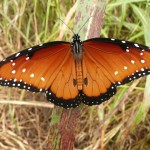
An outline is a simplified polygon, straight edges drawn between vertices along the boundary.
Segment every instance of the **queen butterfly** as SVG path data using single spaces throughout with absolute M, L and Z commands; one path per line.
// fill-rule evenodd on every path
M 80 36 L 78 34 L 74 34 L 72 43 L 61 41 L 56 41 L 38 45 L 24 50 L 12 55 L 0 62 L 0 85 L 4 86 L 15 87 L 35 92 L 44 92 L 48 100 L 56 105 L 66 108 L 76 107 L 82 102 L 87 105 L 94 105 L 99 104 L 107 100 L 111 97 L 116 93 L 116 86 L 127 83 L 133 80 L 145 75 L 150 74 L 150 48 L 146 46 L 139 44 L 127 41 L 123 41 L 115 39 L 103 38 L 95 38 L 87 40 L 83 42 L 80 40 Z

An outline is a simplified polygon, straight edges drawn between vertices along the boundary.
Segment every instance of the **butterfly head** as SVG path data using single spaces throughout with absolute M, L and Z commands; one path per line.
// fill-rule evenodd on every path
M 73 38 L 73 42 L 75 40 L 76 41 L 80 41 L 80 36 L 78 34 L 74 34 L 72 38 Z
M 82 58 L 82 51 L 83 53 L 82 45 L 82 41 L 80 40 L 80 36 L 78 34 L 74 34 L 73 39 L 73 41 L 71 43 L 72 52 L 73 52 L 75 60 L 81 60 Z

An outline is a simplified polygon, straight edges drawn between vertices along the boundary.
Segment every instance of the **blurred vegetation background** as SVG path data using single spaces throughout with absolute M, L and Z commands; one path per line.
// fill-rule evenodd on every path
M 149 79 L 147 81 L 146 91 L 145 86 L 146 77 L 143 77 L 127 85 L 120 86 L 116 95 L 108 101 L 98 106 L 91 106 L 93 107 L 84 106 L 78 123 L 78 134 L 76 135 L 75 150 L 97 150 L 104 146 L 106 150 L 150 150 L 150 117 L 149 113 L 150 99 L 147 92 L 150 88 Z M 0 0 L 0 60 L 20 50 L 45 42 L 64 39 L 63 40 L 71 41 L 72 33 L 62 23 L 59 18 L 65 21 L 72 30 L 73 26 L 76 0 L 66 0 L 62 1 L 58 0 L 49 0 L 45 1 L 41 0 Z M 46 102 L 45 94 L 36 94 L 14 88 L 0 87 L 0 150 L 42 150 L 46 149 L 47 137 L 48 136 L 49 122 L 51 118 L 52 104 Z M 105 15 L 105 17 L 101 34 L 101 37 L 110 37 L 125 40 L 134 41 L 138 43 L 150 45 L 150 0 L 108 0 Z

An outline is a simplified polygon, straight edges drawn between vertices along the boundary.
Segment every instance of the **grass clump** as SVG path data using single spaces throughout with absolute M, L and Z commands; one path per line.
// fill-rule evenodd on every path
M 116 95 L 107 102 L 96 107 L 95 106 L 91 107 L 84 106 L 80 119 L 78 133 L 76 136 L 75 149 L 84 149 L 88 150 L 95 149 L 99 149 L 103 147 L 106 149 L 130 150 L 142 149 L 146 150 L 150 149 L 150 131 L 149 124 L 150 116 L 148 115 L 149 111 L 149 101 L 148 97 L 143 96 L 144 91 L 145 81 L 145 77 L 135 81 L 132 83 L 119 87 Z M 22 49 L 41 43 L 61 39 L 62 36 L 64 40 L 70 41 L 72 34 L 68 29 L 64 28 L 64 31 L 62 32 L 62 23 L 59 18 L 64 19 L 71 12 L 71 16 L 68 20 L 68 25 L 71 29 L 73 26 L 73 22 L 75 9 L 71 10 L 75 4 L 75 1 L 64 0 L 63 2 L 58 0 L 53 1 L 47 0 L 49 1 L 34 0 L 30 1 L 24 0 L 13 1 L 5 0 L 1 0 L 0 5 L 0 60 Z M 25 149 L 35 149 L 40 150 L 45 149 L 49 126 L 49 121 L 53 105 L 44 103 L 45 98 L 43 94 L 34 94 L 22 90 L 0 87 L 0 149 Z M 128 0 L 124 1 L 116 0 L 108 0 L 103 28 L 101 33 L 101 37 L 110 37 L 120 39 L 133 41 L 144 44 L 150 45 L 149 22 L 150 24 L 150 4 L 148 0 Z M 150 89 L 148 85 L 146 89 Z M 59 35 L 60 31 L 62 35 Z

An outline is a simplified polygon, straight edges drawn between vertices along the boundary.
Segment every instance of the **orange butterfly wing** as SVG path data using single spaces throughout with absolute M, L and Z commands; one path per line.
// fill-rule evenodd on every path
M 130 42 L 111 39 L 95 38 L 96 39 L 91 39 L 84 42 L 83 45 L 83 58 L 82 62 L 83 74 L 83 90 L 84 96 L 82 102 L 88 105 L 90 105 L 99 104 L 106 100 L 107 100 L 116 93 L 116 86 L 122 84 L 127 83 L 144 75 L 150 74 L 150 50 L 148 47 Z
M 80 99 L 78 95 L 78 91 L 77 86 L 73 82 L 76 78 L 75 64 L 73 54 L 70 49 L 70 44 L 66 42 L 51 42 L 41 45 L 37 46 L 24 50 L 13 55 L 4 60 L 0 64 L 0 84 L 4 86 L 15 87 L 32 91 L 37 92 L 46 92 L 47 99 L 57 105 L 65 107 L 65 108 L 78 106 L 80 103 Z
M 70 43 L 64 42 L 52 42 L 30 48 L 17 53 L 11 56 L 0 62 L 0 85 L 12 87 L 16 87 L 27 90 L 37 92 L 45 92 L 48 100 L 59 106 L 66 108 L 75 107 L 79 105 L 81 101 L 88 105 L 92 105 L 99 104 L 108 99 L 116 93 L 116 86 L 129 82 L 144 75 L 150 74 L 150 48 L 142 45 L 130 42 L 111 39 L 96 38 L 85 41 L 82 43 L 79 39 L 79 35 L 74 35 L 74 42 Z

